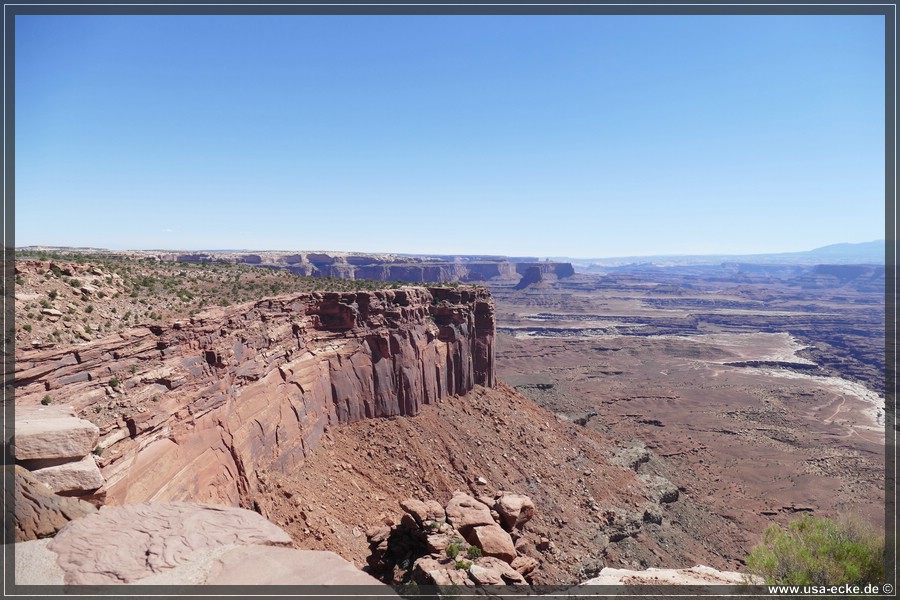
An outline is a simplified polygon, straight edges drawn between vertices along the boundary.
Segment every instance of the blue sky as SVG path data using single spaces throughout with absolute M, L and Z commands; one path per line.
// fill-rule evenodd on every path
M 589 257 L 689 253 L 749 253 L 805 250 L 832 243 L 884 238 L 884 26 L 878 16 L 227 16 L 16 16 L 16 244 L 129 248 L 212 249 L 287 249 Z

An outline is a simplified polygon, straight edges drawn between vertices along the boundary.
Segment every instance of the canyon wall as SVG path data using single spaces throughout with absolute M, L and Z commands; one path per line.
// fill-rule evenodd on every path
M 50 350 L 26 350 L 16 354 L 16 405 L 65 404 L 100 427 L 101 437 L 96 453 L 106 481 L 106 503 L 115 504 L 162 500 L 190 500 L 254 508 L 258 469 L 293 471 L 309 456 L 332 425 L 370 418 L 417 414 L 423 405 L 482 386 L 494 387 L 494 306 L 490 294 L 484 289 L 407 287 L 394 290 L 281 296 L 242 305 L 206 311 L 187 321 L 138 327 L 93 342 Z
M 572 265 L 566 262 L 540 261 L 531 257 L 516 258 L 472 256 L 444 256 L 436 257 L 377 254 L 305 252 L 262 252 L 258 253 L 236 252 L 195 252 L 191 253 L 157 252 L 129 252 L 135 255 L 154 258 L 158 260 L 200 263 L 229 262 L 286 270 L 298 275 L 347 279 L 366 279 L 380 281 L 400 281 L 410 283 L 445 282 L 471 282 L 496 280 L 517 282 L 536 273 L 539 279 L 550 277 L 563 278 L 575 274 Z

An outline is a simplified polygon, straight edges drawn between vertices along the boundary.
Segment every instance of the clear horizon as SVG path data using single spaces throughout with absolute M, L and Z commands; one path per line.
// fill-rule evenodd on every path
M 737 255 L 804 251 L 837 243 L 860 243 L 884 239 L 884 18 L 874 16 L 58 16 L 16 16 L 16 245 L 131 249 L 276 248 L 398 254 L 456 254 L 588 258 L 666 255 Z

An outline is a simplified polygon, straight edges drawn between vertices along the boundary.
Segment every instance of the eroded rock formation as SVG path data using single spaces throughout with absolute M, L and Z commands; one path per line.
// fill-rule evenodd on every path
M 104 497 L 103 487 L 104 480 L 93 454 L 99 435 L 98 427 L 90 422 L 76 417 L 72 409 L 67 407 L 38 405 L 40 406 L 20 406 L 16 411 L 13 453 L 15 460 L 15 541 L 32 540 L 52 536 L 69 521 L 96 510 L 95 505 L 102 504 Z
M 298 275 L 347 279 L 366 279 L 382 281 L 400 281 L 410 283 L 443 282 L 470 282 L 496 280 L 517 281 L 523 278 L 536 281 L 569 277 L 575 273 L 573 266 L 567 262 L 541 261 L 533 257 L 467 256 L 422 256 L 333 252 L 263 252 L 257 253 L 235 252 L 201 252 L 189 253 L 133 251 L 128 254 L 162 260 L 195 263 L 227 262 L 253 265 L 277 269 L 286 269 Z
M 128 329 L 121 334 L 69 348 L 20 352 L 16 365 L 17 405 L 36 405 L 48 390 L 101 427 L 98 452 L 106 483 L 107 502 L 115 504 L 165 500 L 190 500 L 255 508 L 258 469 L 294 471 L 314 449 L 328 426 L 368 418 L 417 414 L 423 404 L 470 391 L 475 385 L 494 386 L 494 308 L 489 292 L 472 288 L 407 288 L 385 291 L 284 296 L 203 313 L 188 321 Z
M 183 503 L 150 503 L 104 508 L 98 512 L 69 523 L 51 540 L 39 540 L 18 544 L 16 548 L 16 582 L 20 585 L 98 585 L 121 584 L 179 585 L 193 584 L 242 585 L 323 585 L 332 584 L 382 586 L 379 582 L 331 552 L 295 550 L 288 534 L 252 511 L 229 507 Z M 385 587 L 379 594 L 393 595 Z
M 372 553 L 368 559 L 370 570 L 385 581 L 394 584 L 413 582 L 424 585 L 507 585 L 526 584 L 539 562 L 534 558 L 518 551 L 528 545 L 521 528 L 534 516 L 534 506 L 529 497 L 505 492 L 475 498 L 457 490 L 445 507 L 433 500 L 406 499 L 399 504 L 405 513 L 398 525 L 376 528 L 366 533 Z

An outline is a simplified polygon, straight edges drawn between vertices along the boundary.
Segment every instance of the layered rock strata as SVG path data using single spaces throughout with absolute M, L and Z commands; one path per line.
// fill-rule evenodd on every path
M 51 537 L 69 522 L 80 517 L 96 512 L 97 508 L 93 504 L 74 497 L 61 496 L 55 493 L 46 485 L 37 479 L 26 469 L 15 464 L 15 513 L 14 517 L 15 541 L 20 542 Z
M 70 407 L 37 405 L 19 407 L 16 411 L 12 453 L 15 458 L 15 540 L 22 541 L 51 536 L 70 520 L 88 514 L 103 502 L 104 492 L 102 488 L 104 480 L 93 454 L 99 438 L 99 428 L 91 422 L 78 418 Z
M 133 328 L 118 335 L 73 347 L 20 353 L 16 365 L 16 405 L 36 405 L 48 390 L 100 425 L 99 449 L 108 503 L 132 503 L 153 500 L 188 500 L 254 508 L 258 469 L 294 471 L 315 448 L 328 426 L 368 418 L 417 414 L 422 406 L 448 396 L 465 394 L 477 385 L 494 386 L 494 306 L 488 291 L 469 288 L 406 288 L 384 291 L 283 296 L 203 313 L 187 321 Z
M 410 283 L 441 282 L 469 282 L 498 280 L 515 282 L 524 278 L 536 281 L 569 277 L 575 273 L 573 266 L 567 262 L 539 261 L 533 257 L 442 256 L 438 257 L 330 252 L 194 252 L 190 253 L 133 251 L 129 255 L 154 258 L 158 260 L 198 263 L 226 262 L 289 270 L 297 275 L 346 279 L 365 279 L 383 281 L 400 281 Z

